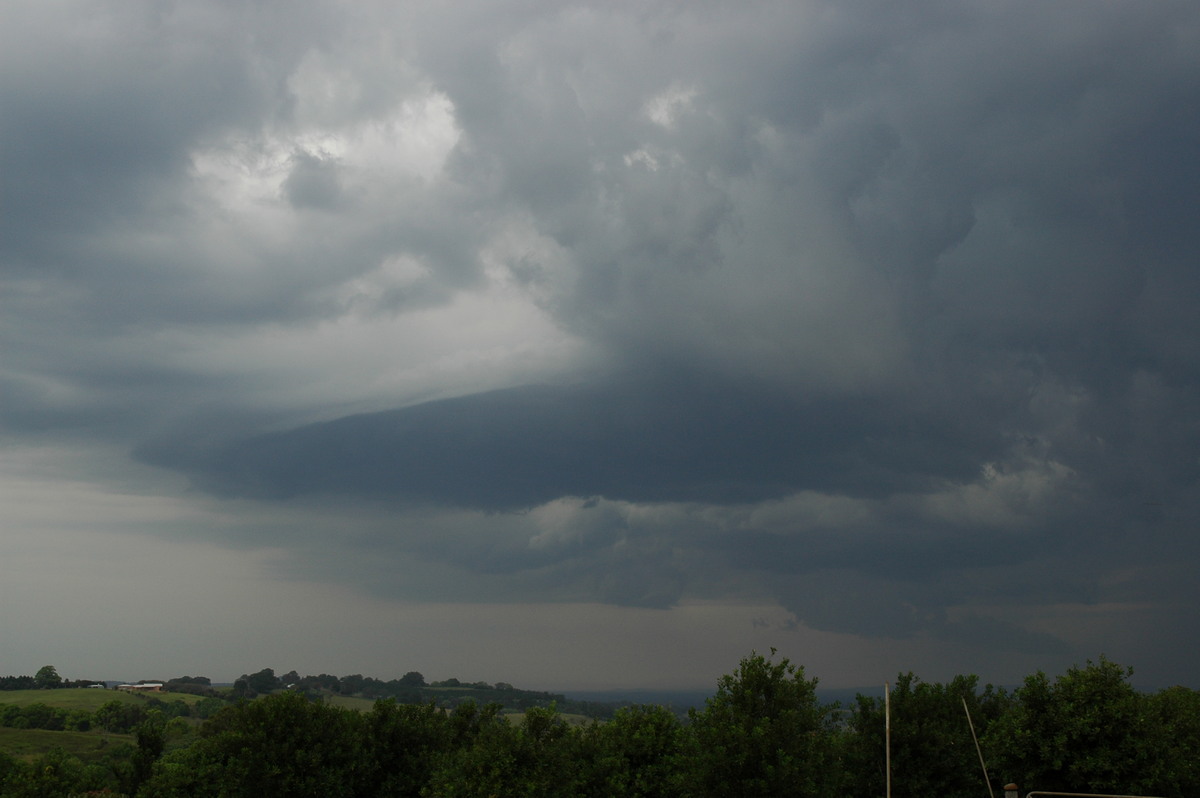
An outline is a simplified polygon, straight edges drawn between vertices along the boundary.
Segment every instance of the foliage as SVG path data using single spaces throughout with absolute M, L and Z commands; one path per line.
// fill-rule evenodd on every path
M 173 678 L 165 682 L 163 686 L 163 692 L 188 694 L 203 697 L 215 697 L 218 693 L 212 688 L 210 679 L 202 676 L 196 677 L 185 676 Z
M 378 794 L 406 798 L 417 798 L 430 779 L 439 756 L 450 748 L 453 732 L 450 721 L 445 714 L 432 705 L 401 705 L 392 700 L 381 700 L 363 719 L 363 757 L 366 764 L 363 783 L 374 786 Z
M 152 708 L 156 705 L 179 701 L 191 706 L 204 699 L 199 696 L 184 694 L 136 694 L 124 691 L 90 688 L 64 688 L 51 691 L 31 690 L 13 691 L 0 694 L 0 704 L 22 706 L 37 703 L 45 703 L 57 709 L 94 712 L 103 705 L 114 702 Z
M 398 680 L 398 685 L 406 687 L 422 687 L 426 685 L 425 679 L 421 673 L 414 671 L 410 671 Z
M 775 663 L 757 653 L 742 661 L 736 672 L 720 678 L 716 695 L 708 701 L 704 711 L 690 713 L 696 746 L 692 769 L 700 795 L 745 796 L 819 796 L 830 792 L 830 751 L 826 709 L 818 703 L 815 692 L 816 679 L 806 680 L 802 667 L 792 665 L 786 658 Z
M 1089 662 L 1085 668 L 1074 667 L 1052 682 L 1041 671 L 1027 678 L 1015 696 L 1015 705 L 989 729 L 986 742 L 998 765 L 1021 785 L 1037 785 L 1038 790 L 1113 793 L 1148 792 L 1147 775 L 1151 770 L 1146 746 L 1148 718 L 1144 712 L 1144 700 L 1127 681 L 1133 672 L 1102 657 L 1097 663 Z
M 585 747 L 591 755 L 584 781 L 592 787 L 591 794 L 624 798 L 646 798 L 679 796 L 684 794 L 684 768 L 688 737 L 675 714 L 661 706 L 643 705 L 622 708 L 606 723 L 593 725 L 584 732 Z
M 1006 694 L 989 685 L 980 693 L 976 676 L 957 676 L 948 684 L 925 683 L 910 672 L 899 676 L 890 691 L 892 792 L 898 798 L 914 798 L 918 796 L 967 794 L 983 789 L 981 769 L 964 704 L 969 711 L 978 733 L 982 734 L 1003 711 L 1007 700 Z M 845 769 L 850 780 L 849 790 L 856 794 L 882 794 L 885 790 L 885 699 L 859 695 L 851 713 L 850 726 L 854 733 L 844 741 Z
M 94 732 L 53 731 L 25 729 L 0 728 L 0 751 L 25 760 L 48 753 L 57 748 L 86 762 L 99 762 L 110 758 L 113 752 L 134 739 L 131 735 L 111 735 Z
M 195 744 L 168 755 L 156 764 L 153 776 L 142 791 L 147 796 L 349 796 L 361 794 L 356 790 L 356 772 L 361 752 L 355 728 L 361 721 L 358 714 L 310 702 L 300 693 L 286 692 L 225 708 L 207 722 Z
M 34 677 L 26 675 L 18 676 L 9 675 L 0 677 L 0 691 L 32 690 L 37 688 Z
M 132 795 L 136 794 L 139 788 L 150 777 L 153 766 L 165 750 L 167 738 L 167 721 L 160 712 L 152 711 L 146 719 L 134 730 L 136 749 L 131 759 L 128 778 L 124 785 L 125 791 Z
M 205 697 L 195 703 L 192 707 L 192 716 L 201 719 L 207 719 L 227 705 L 225 701 L 215 697 Z
M 1200 692 L 1177 686 L 1147 697 L 1144 706 L 1146 721 L 1144 746 L 1154 753 L 1145 763 L 1149 780 L 1156 794 L 1167 796 L 1200 796 Z
M 0 755 L 0 794 L 7 798 L 60 798 L 64 796 L 92 793 L 117 795 L 118 783 L 113 770 L 100 764 L 87 764 L 59 749 L 55 749 L 26 763 Z
M 135 727 L 146 719 L 146 710 L 142 706 L 117 700 L 113 700 L 100 707 L 94 714 L 94 721 L 97 726 L 109 732 L 126 733 L 132 732 Z
M 54 689 L 62 686 L 63 682 L 62 678 L 53 665 L 45 665 L 37 671 L 34 677 L 35 686 L 39 689 Z
M 0 729 L 0 798 L 94 793 L 145 798 L 196 796 L 380 796 L 458 798 L 517 796 L 582 798 L 877 795 L 883 793 L 883 700 L 859 695 L 850 709 L 822 705 L 815 696 L 816 680 L 772 651 L 770 658 L 753 653 L 719 681 L 716 694 L 684 724 L 663 706 L 620 708 L 608 722 L 575 723 L 555 705 L 529 707 L 521 717 L 503 714 L 501 705 L 464 699 L 452 707 L 385 699 L 353 710 L 310 699 L 298 688 L 231 705 L 212 698 L 165 701 L 97 691 L 54 690 L 52 695 L 95 692 L 109 700 L 91 710 L 31 700 L 0 706 L 0 723 L 23 727 Z M 1130 671 L 1102 658 L 1052 680 L 1038 672 L 1011 694 L 962 675 L 945 684 L 923 682 L 911 673 L 900 675 L 891 694 L 892 791 L 895 796 L 980 794 L 980 769 L 962 703 L 970 708 L 995 786 L 1015 780 L 1025 789 L 1160 795 L 1172 798 L 1200 795 L 1200 693 L 1179 686 L 1153 694 L 1138 693 L 1129 683 Z M 511 687 L 460 685 L 417 689 L 472 694 Z M 260 686 L 275 676 L 269 669 L 243 678 Z M 221 705 L 198 729 L 200 716 Z M 133 732 L 118 739 L 112 729 Z
M 449 752 L 431 780 L 429 793 L 444 798 L 550 798 L 554 797 L 571 798 L 580 794 L 577 784 L 579 758 L 574 753 L 578 737 L 554 709 L 531 709 L 517 728 L 500 718 L 498 705 L 491 705 L 476 717 L 460 708 L 450 717 L 459 730 L 456 747 Z
M 271 668 L 265 668 L 255 673 L 242 676 L 235 680 L 233 693 L 237 698 L 252 698 L 259 694 L 266 694 L 281 689 L 285 686 Z

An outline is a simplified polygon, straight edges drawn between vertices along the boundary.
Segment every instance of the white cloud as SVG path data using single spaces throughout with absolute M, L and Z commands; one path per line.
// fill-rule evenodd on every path
M 974 527 L 986 530 L 1004 530 L 1012 532 L 1041 526 L 1049 516 L 1069 500 L 1075 474 L 1068 466 L 1052 460 L 1022 462 L 1008 466 L 991 463 L 984 464 L 976 481 L 967 484 L 948 486 L 935 492 L 921 496 L 896 497 L 896 504 L 915 503 L 919 512 L 929 518 L 951 523 L 961 527 Z
M 580 342 L 563 333 L 538 308 L 519 295 L 497 289 L 458 294 L 446 304 L 396 314 L 362 313 L 363 303 L 371 301 L 359 289 L 381 290 L 380 281 L 404 278 L 386 271 L 352 286 L 346 313 L 338 318 L 300 326 L 276 324 L 233 328 L 222 334 L 175 331 L 159 334 L 163 357 L 193 373 L 207 374 L 235 391 L 253 390 L 240 395 L 260 408 L 281 412 L 295 424 L 299 417 L 310 420 L 392 407 L 534 381 L 574 368 L 584 350 Z
M 695 88 L 675 84 L 663 92 L 649 99 L 644 106 L 643 111 L 650 120 L 661 127 L 670 129 L 676 126 L 682 117 L 693 109 L 694 101 L 700 92 Z

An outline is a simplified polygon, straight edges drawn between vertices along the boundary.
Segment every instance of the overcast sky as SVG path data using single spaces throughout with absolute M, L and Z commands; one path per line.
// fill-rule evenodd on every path
M 68 678 L 232 677 L 261 669 L 498 681 L 539 689 L 711 686 L 744 655 L 774 646 L 830 687 L 877 685 L 905 670 L 935 681 L 968 672 L 1002 685 L 1108 655 L 1148 687 L 1200 683 L 1200 312 L 1200 6 L 1192 2 L 423 2 L 304 0 L 57 0 L 4 5 L 0 52 L 0 673 L 32 673 L 49 662 Z

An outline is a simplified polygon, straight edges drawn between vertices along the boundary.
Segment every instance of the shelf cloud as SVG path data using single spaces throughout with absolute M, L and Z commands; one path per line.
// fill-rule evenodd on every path
M 80 489 L 129 498 L 94 517 L 101 534 L 260 559 L 256 591 L 288 590 L 299 619 L 307 595 L 356 607 L 577 607 L 590 636 L 600 611 L 661 611 L 664 631 L 694 607 L 769 607 L 770 622 L 746 615 L 747 639 L 763 649 L 818 632 L 849 659 L 870 655 L 903 668 L 996 669 L 1000 681 L 1107 653 L 1161 683 L 1186 680 L 1195 645 L 1200 393 L 1200 239 L 1193 219 L 1200 174 L 1200 13 L 1187 3 L 1059 5 L 922 2 L 901 10 L 886 3 L 419 3 L 105 4 L 76 0 L 13 9 L 0 36 L 0 391 L 6 494 L 23 498 L 18 523 L 41 536 L 20 562 L 40 563 L 89 532 L 54 506 Z M 282 642 L 257 656 L 302 656 Z

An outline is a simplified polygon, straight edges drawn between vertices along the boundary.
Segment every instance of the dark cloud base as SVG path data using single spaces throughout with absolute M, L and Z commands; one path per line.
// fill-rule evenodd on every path
M 967 446 L 934 418 L 921 418 L 879 399 L 796 400 L 751 387 L 678 382 L 624 383 L 567 387 L 539 385 L 494 391 L 382 412 L 352 416 L 282 432 L 256 435 L 205 452 L 176 443 L 144 446 L 138 454 L 146 462 L 188 472 L 199 487 L 218 496 L 279 499 L 308 495 L 336 495 L 494 510 L 522 509 L 565 496 L 594 496 L 637 502 L 681 501 L 720 504 L 762 501 L 805 489 L 859 496 L 926 489 L 942 481 L 971 479 L 978 470 L 979 444 Z

